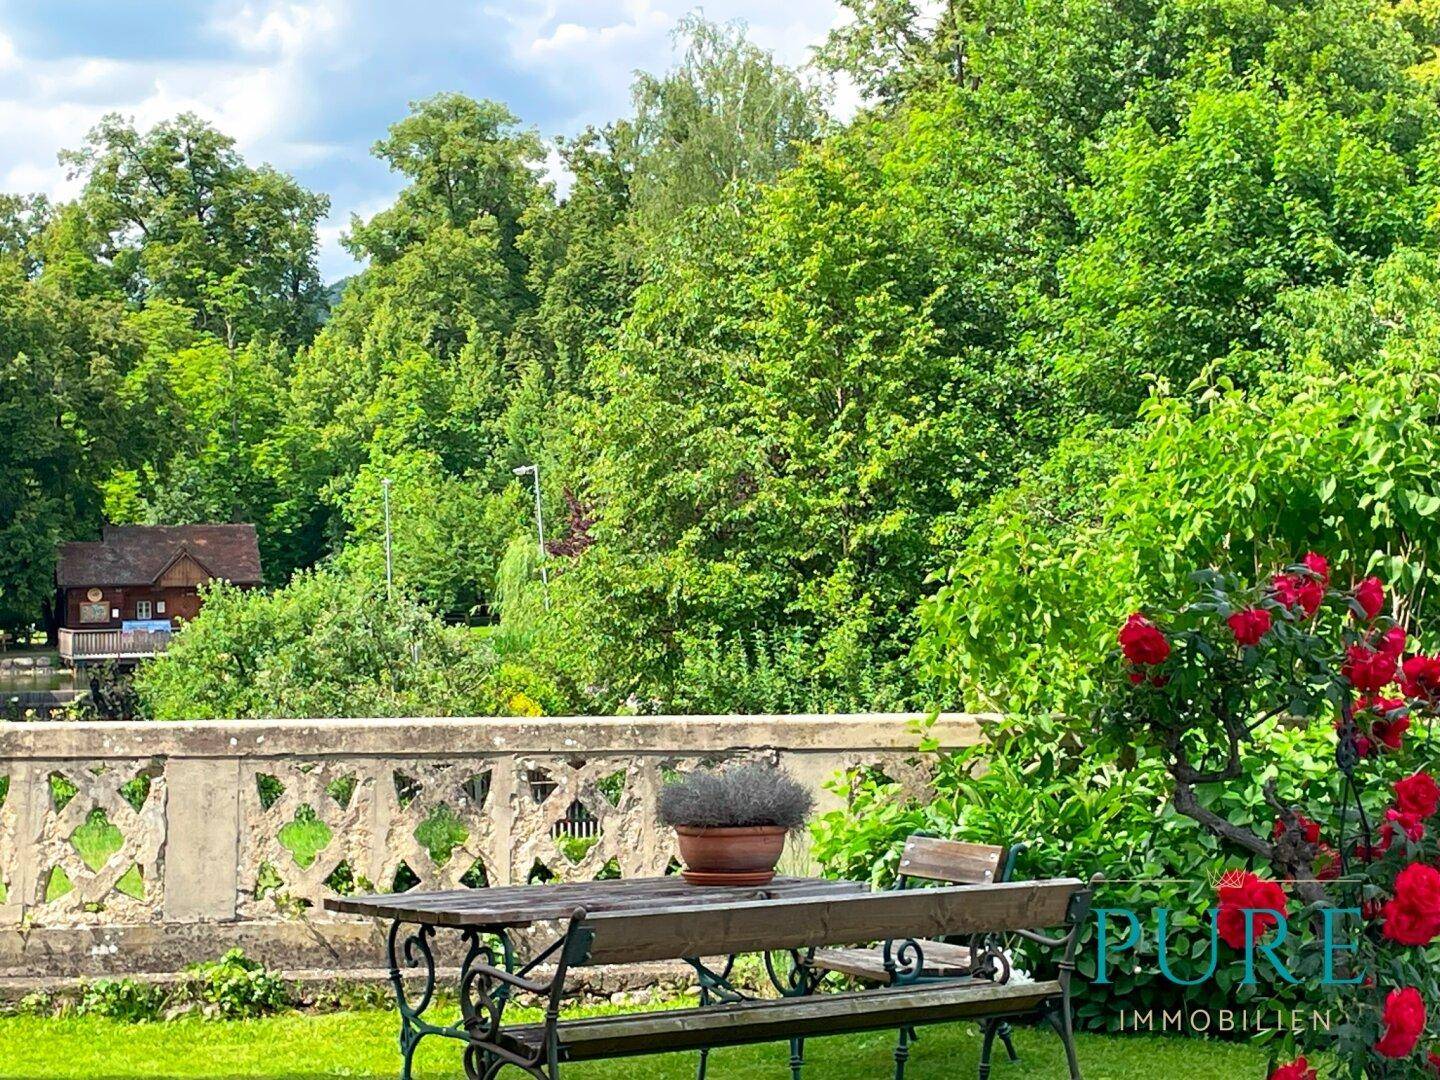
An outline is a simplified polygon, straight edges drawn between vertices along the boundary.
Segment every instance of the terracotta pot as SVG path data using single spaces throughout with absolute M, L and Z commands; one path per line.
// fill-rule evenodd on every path
M 681 875 L 693 884 L 749 886 L 767 884 L 775 875 L 775 867 L 783 850 L 787 829 L 775 826 L 725 827 L 712 828 L 676 826 L 680 854 L 686 866 Z

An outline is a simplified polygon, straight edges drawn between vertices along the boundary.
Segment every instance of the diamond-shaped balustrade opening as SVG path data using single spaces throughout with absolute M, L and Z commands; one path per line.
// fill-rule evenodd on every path
M 145 889 L 143 875 L 138 864 L 134 864 L 117 880 L 114 887 L 117 892 L 137 900 L 143 901 L 145 897 Z
M 3 809 L 8 793 L 10 784 L 10 780 L 9 776 L 0 776 L 0 809 Z
M 458 815 L 447 805 L 442 803 L 434 806 L 426 817 L 416 828 L 413 834 L 418 843 L 425 847 L 435 865 L 440 868 L 447 864 L 456 848 L 463 844 L 469 836 L 469 832 Z
M 95 806 L 89 813 L 85 821 L 71 834 L 70 842 L 86 865 L 92 872 L 100 870 L 123 845 L 123 833 L 110 821 L 104 809 Z
M 460 884 L 472 889 L 489 888 L 488 874 L 481 859 L 476 859 L 471 866 L 460 879 Z
M 282 782 L 274 775 L 263 773 L 257 773 L 256 778 L 257 791 L 262 810 L 269 810 L 284 794 L 285 788 Z
M 542 769 L 528 769 L 527 774 L 527 780 L 532 797 L 537 804 L 541 804 L 558 788 L 558 784 L 549 773 Z
M 550 882 L 555 880 L 556 876 L 550 869 L 537 859 L 533 865 L 527 877 L 527 884 L 541 884 Z
M 324 884 L 333 891 L 342 896 L 367 891 L 368 882 L 354 874 L 353 869 L 347 860 L 342 860 L 325 879 Z
M 493 773 L 489 770 L 469 776 L 462 786 L 464 796 L 475 810 L 482 810 L 486 803 L 491 787 Z
M 143 771 L 119 787 L 119 793 L 137 814 L 140 813 L 150 793 L 151 785 L 151 776 Z
M 683 868 L 683 864 L 676 858 L 672 857 L 667 866 L 664 872 L 664 876 L 672 876 L 680 872 Z
M 69 803 L 78 793 L 78 787 L 66 776 L 58 772 L 53 772 L 49 775 L 48 780 L 54 808 L 57 813 L 64 810 Z
M 617 807 L 626 789 L 626 774 L 623 769 L 610 774 L 598 781 L 596 786 L 604 798 L 609 802 L 612 807 Z
M 398 867 L 393 879 L 391 891 L 395 893 L 407 892 L 420 884 L 420 878 L 403 860 Z
M 398 803 L 402 808 L 408 807 L 419 795 L 423 786 L 419 780 L 395 770 L 392 774 L 392 778 Z
M 621 878 L 621 872 L 618 860 L 612 857 L 600 869 L 596 874 L 594 880 L 598 881 L 615 880 Z
M 354 774 L 346 774 L 332 781 L 326 788 L 326 792 L 343 810 L 348 809 L 358 783 L 357 778 Z
M 45 891 L 45 901 L 50 902 L 58 899 L 72 891 L 73 885 L 63 867 L 55 866 L 50 870 Z
M 290 853 L 296 864 L 303 869 L 311 866 L 333 838 L 332 830 L 318 816 L 314 808 L 308 804 L 303 804 L 297 809 L 294 819 L 282 826 L 277 835 L 278 842 Z

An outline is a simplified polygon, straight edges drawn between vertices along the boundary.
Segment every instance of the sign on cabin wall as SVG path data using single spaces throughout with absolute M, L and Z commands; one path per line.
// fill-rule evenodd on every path
M 106 623 L 109 619 L 109 606 L 106 602 L 92 603 L 81 603 L 79 607 L 79 618 L 81 623 Z

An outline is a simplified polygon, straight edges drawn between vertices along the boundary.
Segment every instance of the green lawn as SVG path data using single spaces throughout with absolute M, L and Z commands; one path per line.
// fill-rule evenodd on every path
M 0 1018 L 0 1080 L 166 1080 L 172 1078 L 303 1080 L 324 1077 L 392 1078 L 397 1075 L 393 1014 L 379 1010 L 313 1015 L 294 1013 L 257 1021 L 224 1022 L 187 1019 L 164 1023 L 128 1024 L 88 1017 L 70 1019 Z M 1266 1055 L 1252 1048 L 1180 1038 L 1079 1036 L 1079 1053 L 1086 1080 L 1153 1080 L 1158 1076 L 1183 1076 L 1185 1080 L 1231 1080 L 1262 1076 Z M 814 1040 L 807 1046 L 807 1076 L 814 1080 L 879 1079 L 891 1075 L 892 1035 L 879 1033 Z M 958 1024 L 924 1030 L 906 1073 L 913 1080 L 952 1080 L 974 1077 L 979 1041 L 974 1025 Z M 998 1045 L 993 1080 L 1047 1080 L 1066 1076 L 1059 1041 L 1046 1029 L 1021 1029 L 1015 1034 L 1022 1061 L 1011 1066 Z M 694 1075 L 694 1054 L 670 1055 L 562 1068 L 566 1080 L 690 1080 Z M 714 1051 L 710 1076 L 715 1080 L 762 1077 L 789 1080 L 786 1046 L 771 1045 Z M 417 1059 L 417 1080 L 460 1080 L 456 1044 L 427 1039 Z M 519 1071 L 508 1070 L 502 1077 L 523 1077 Z

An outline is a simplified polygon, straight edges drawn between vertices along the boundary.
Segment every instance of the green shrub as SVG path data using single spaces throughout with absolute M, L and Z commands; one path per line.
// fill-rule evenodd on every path
M 217 961 L 193 965 L 186 970 L 191 974 L 190 988 L 209 1014 L 224 1019 L 242 1019 L 264 1015 L 286 1007 L 289 1003 L 288 989 L 282 979 L 259 962 L 246 958 L 242 950 L 237 948 L 229 951 Z
M 77 1010 L 80 1015 L 91 1015 L 127 1022 L 155 1021 L 161 1019 L 171 996 L 167 988 L 154 984 L 138 982 L 128 977 L 117 980 L 103 979 L 84 986 Z

